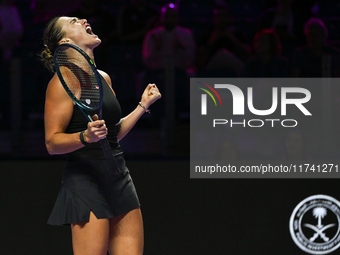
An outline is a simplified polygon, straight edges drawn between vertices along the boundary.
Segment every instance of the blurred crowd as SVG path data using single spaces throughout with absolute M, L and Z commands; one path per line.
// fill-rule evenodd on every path
M 2 71 L 0 75 L 3 82 L 9 81 L 8 72 L 12 58 L 21 58 L 21 67 L 24 101 L 36 103 L 29 111 L 42 111 L 44 92 L 51 74 L 47 73 L 37 59 L 37 55 L 42 47 L 42 34 L 47 21 L 52 17 L 58 15 L 74 16 L 87 19 L 93 30 L 102 40 L 102 44 L 95 51 L 98 68 L 106 71 L 111 75 L 113 86 L 122 104 L 134 107 L 142 89 L 149 82 L 155 83 L 164 91 L 166 74 L 164 70 L 173 70 L 177 104 L 182 109 L 188 109 L 189 77 L 338 77 L 340 73 L 340 54 L 338 48 L 340 44 L 340 4 L 334 0 L 315 1 L 317 0 L 178 0 L 173 2 L 164 0 L 79 0 L 72 1 L 60 0 L 1 0 L 0 11 L 0 52 Z M 3 92 L 2 99 L 8 101 L 8 92 Z M 39 105 L 37 98 L 42 99 Z

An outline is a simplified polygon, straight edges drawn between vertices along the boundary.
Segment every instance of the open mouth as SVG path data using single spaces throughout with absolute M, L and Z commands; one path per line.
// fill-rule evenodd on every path
M 91 35 L 94 35 L 92 31 L 92 29 L 89 24 L 88 26 L 87 24 L 86 28 L 86 32 Z

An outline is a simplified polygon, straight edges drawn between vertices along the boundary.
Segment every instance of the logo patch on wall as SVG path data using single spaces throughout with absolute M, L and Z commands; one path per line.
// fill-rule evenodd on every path
M 339 248 L 340 244 L 340 202 L 332 197 L 325 195 L 313 195 L 300 202 L 295 208 L 291 216 L 289 224 L 290 231 L 292 238 L 298 247 L 304 251 L 311 254 L 327 254 L 332 252 Z

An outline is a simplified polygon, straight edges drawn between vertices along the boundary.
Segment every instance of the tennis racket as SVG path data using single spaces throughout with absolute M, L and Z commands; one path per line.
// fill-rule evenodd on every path
M 68 43 L 64 43 L 59 45 L 54 54 L 54 63 L 57 74 L 64 88 L 68 94 L 84 114 L 88 120 L 88 121 L 93 122 L 93 120 L 89 113 L 96 111 L 100 120 L 102 117 L 102 110 L 103 90 L 99 74 L 93 62 L 87 54 L 79 47 L 73 44 Z M 113 155 L 107 138 L 106 138 L 99 141 L 105 156 L 108 162 L 110 167 L 114 169 L 118 173 L 119 171 Z

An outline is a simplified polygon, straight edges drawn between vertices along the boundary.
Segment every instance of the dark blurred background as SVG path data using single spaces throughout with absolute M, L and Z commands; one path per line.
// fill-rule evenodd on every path
M 288 223 L 290 215 L 296 205 L 307 196 L 322 193 L 338 198 L 338 179 L 307 180 L 282 179 L 278 180 L 248 179 L 197 180 L 189 178 L 189 78 L 195 77 L 339 77 L 340 73 L 340 3 L 334 0 L 178 0 L 173 2 L 162 0 L 73 0 L 1 0 L 0 13 L 0 187 L 1 215 L 0 254 L 72 254 L 70 229 L 47 226 L 46 222 L 58 192 L 63 170 L 63 157 L 49 156 L 45 148 L 43 120 L 45 89 L 52 76 L 43 66 L 37 57 L 43 47 L 43 30 L 48 20 L 55 15 L 74 16 L 87 19 L 95 33 L 102 39 L 102 43 L 95 51 L 97 66 L 111 76 L 112 84 L 125 116 L 136 107 L 145 86 L 149 83 L 156 83 L 164 96 L 151 107 L 151 115 L 145 114 L 121 144 L 141 200 L 145 224 L 145 254 L 304 254 L 293 242 L 289 234 Z M 160 30 L 169 31 L 169 37 L 162 37 Z
M 145 114 L 129 136 L 121 142 L 127 155 L 138 156 L 142 155 L 188 157 L 189 107 L 189 77 L 338 77 L 340 73 L 339 43 L 340 35 L 340 4 L 333 0 L 316 1 L 310 0 L 251 0 L 207 1 L 179 0 L 162 12 L 162 7 L 171 2 L 163 0 L 110 0 L 43 1 L 39 0 L 1 0 L 0 13 L 0 54 L 1 64 L 0 79 L 1 83 L 0 104 L 0 157 L 5 158 L 49 158 L 44 147 L 43 118 L 45 90 L 52 74 L 44 68 L 38 57 L 43 47 L 43 30 L 48 20 L 55 15 L 68 15 L 87 19 L 95 33 L 102 39 L 102 43 L 95 51 L 97 66 L 111 76 L 113 87 L 122 106 L 123 114 L 128 114 L 139 102 L 142 91 L 148 83 L 157 83 L 164 97 L 151 107 L 152 115 Z M 176 30 L 175 36 L 164 38 L 156 31 L 170 26 L 169 30 Z

